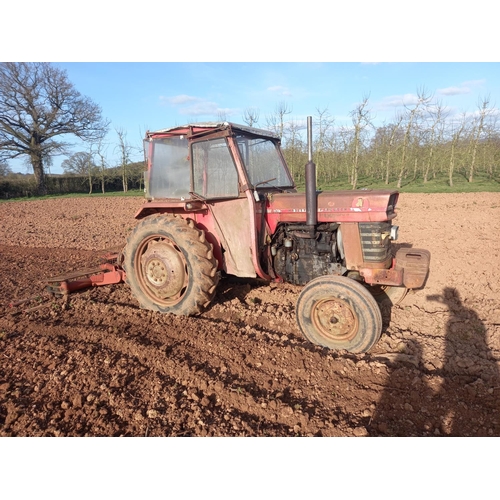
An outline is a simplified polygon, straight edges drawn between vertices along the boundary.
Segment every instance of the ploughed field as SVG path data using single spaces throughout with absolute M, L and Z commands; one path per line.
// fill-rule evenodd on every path
M 96 264 L 100 250 L 122 245 L 135 222 L 134 215 L 143 202 L 142 198 L 81 198 L 0 203 L 0 436 L 407 436 L 442 435 L 500 436 L 500 193 L 466 194 L 401 194 L 396 224 L 401 226 L 398 243 L 431 250 L 431 271 L 425 288 L 408 294 L 401 305 L 383 311 L 384 328 L 381 340 L 370 353 L 359 355 L 333 351 L 310 344 L 301 336 L 294 317 L 299 286 L 221 281 L 211 307 L 198 317 L 177 317 L 139 309 L 126 284 L 92 288 L 72 295 L 67 303 L 57 297 L 41 305 L 38 300 L 10 309 L 8 303 L 42 293 L 48 277 Z

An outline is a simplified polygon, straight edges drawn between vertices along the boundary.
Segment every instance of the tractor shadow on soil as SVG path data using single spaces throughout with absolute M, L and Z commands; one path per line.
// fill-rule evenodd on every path
M 214 304 L 224 304 L 230 302 L 235 299 L 237 299 L 241 302 L 245 302 L 248 294 L 254 289 L 269 286 L 269 282 L 263 280 L 247 278 L 240 278 L 232 276 L 222 277 L 219 283 L 215 297 L 210 307 Z

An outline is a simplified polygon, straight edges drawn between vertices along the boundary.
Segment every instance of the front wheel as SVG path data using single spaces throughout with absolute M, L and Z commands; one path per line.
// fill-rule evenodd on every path
M 340 276 L 321 276 L 309 282 L 300 293 L 296 306 L 296 316 L 299 327 L 305 337 L 313 343 L 333 349 L 343 349 L 353 353 L 364 353 L 374 346 L 381 336 L 382 326 L 382 318 L 378 304 L 368 290 L 361 284 L 349 278 Z
M 136 227 L 129 237 L 124 251 L 123 264 L 127 281 L 133 294 L 142 308 L 180 315 L 193 315 L 198 313 L 212 301 L 218 281 L 217 263 L 212 250 L 212 245 L 206 240 L 204 232 L 196 227 L 193 221 L 177 216 L 153 215 L 143 219 Z

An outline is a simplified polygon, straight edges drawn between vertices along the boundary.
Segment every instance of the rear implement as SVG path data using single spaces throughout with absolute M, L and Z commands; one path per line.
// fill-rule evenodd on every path
M 53 295 L 61 295 L 65 296 L 76 291 L 95 286 L 104 286 L 112 284 L 117 284 L 125 281 L 126 275 L 124 271 L 121 267 L 121 252 L 117 253 L 107 253 L 100 258 L 101 264 L 93 268 L 87 268 L 52 277 L 48 280 L 47 291 Z

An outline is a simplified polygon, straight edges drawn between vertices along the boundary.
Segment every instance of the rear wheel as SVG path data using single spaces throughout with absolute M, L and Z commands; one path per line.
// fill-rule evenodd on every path
M 367 352 L 379 339 L 382 331 L 382 319 L 380 310 L 376 301 L 367 289 L 359 283 L 347 277 L 335 276 L 322 276 L 309 282 L 304 288 L 299 296 L 296 307 L 296 314 L 299 327 L 306 338 L 313 343 L 333 349 L 342 349 L 355 353 Z
M 143 219 L 136 227 L 129 237 L 124 251 L 123 266 L 126 273 L 126 280 L 142 308 L 180 315 L 192 315 L 200 313 L 203 308 L 208 306 L 214 296 L 219 277 L 217 273 L 217 262 L 212 251 L 212 245 L 206 241 L 205 233 L 196 227 L 193 221 L 176 216 L 153 215 Z

